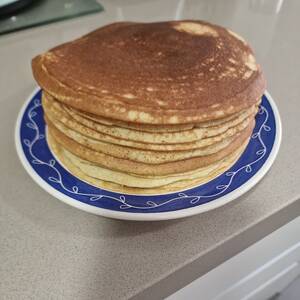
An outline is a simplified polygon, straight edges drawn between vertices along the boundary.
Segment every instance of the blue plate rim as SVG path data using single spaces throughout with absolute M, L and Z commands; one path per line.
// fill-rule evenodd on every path
M 276 125 L 275 140 L 270 154 L 257 173 L 236 189 L 221 197 L 212 201 L 196 206 L 172 211 L 148 213 L 141 213 L 111 210 L 90 205 L 79 201 L 60 192 L 43 180 L 40 176 L 32 167 L 28 161 L 23 150 L 20 137 L 21 123 L 25 110 L 35 94 L 40 90 L 40 87 L 36 87 L 23 104 L 19 112 L 15 127 L 15 139 L 16 151 L 23 166 L 27 172 L 36 183 L 50 194 L 65 203 L 84 211 L 106 217 L 125 220 L 146 221 L 155 221 L 182 218 L 202 213 L 224 205 L 243 195 L 260 181 L 271 167 L 278 153 L 280 147 L 282 136 L 282 126 L 279 112 L 274 100 L 267 90 L 264 94 L 268 100 L 273 111 Z

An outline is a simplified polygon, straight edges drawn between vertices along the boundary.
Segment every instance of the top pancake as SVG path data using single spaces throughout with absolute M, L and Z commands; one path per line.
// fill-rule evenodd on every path
M 260 68 L 256 63 L 252 50 L 243 39 L 227 29 L 201 21 L 173 21 L 157 23 L 139 23 L 127 22 L 115 23 L 101 28 L 79 39 L 59 46 L 33 59 L 32 64 L 34 76 L 41 87 L 58 100 L 76 109 L 104 117 L 128 122 L 148 124 L 189 124 L 222 118 L 240 111 L 254 105 L 265 91 L 265 81 Z

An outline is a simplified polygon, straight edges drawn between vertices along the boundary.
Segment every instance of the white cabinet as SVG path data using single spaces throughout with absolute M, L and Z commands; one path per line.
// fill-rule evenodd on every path
M 300 216 L 298 218 L 287 224 L 217 267 L 167 298 L 167 300 L 203 300 L 265 300 L 280 292 L 300 274 Z

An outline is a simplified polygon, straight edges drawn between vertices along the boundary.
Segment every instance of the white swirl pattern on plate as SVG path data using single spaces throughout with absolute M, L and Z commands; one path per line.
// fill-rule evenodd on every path
M 242 172 L 251 173 L 253 165 L 260 161 L 266 155 L 267 149 L 262 137 L 262 131 L 270 131 L 271 127 L 267 125 L 269 114 L 266 108 L 261 104 L 259 108 L 258 114 L 263 115 L 265 117 L 261 125 L 256 132 L 252 133 L 252 139 L 258 139 L 261 148 L 256 151 L 257 158 L 253 161 L 241 167 L 234 171 L 229 171 L 224 174 L 228 178 L 228 182 L 225 184 L 215 186 L 218 192 L 208 195 L 194 195 L 190 196 L 183 192 L 179 192 L 176 197 L 172 198 L 160 203 L 156 203 L 155 201 L 147 201 L 145 206 L 138 206 L 129 203 L 125 195 L 121 195 L 117 197 L 102 194 L 81 192 L 76 184 L 70 188 L 65 185 L 63 177 L 56 166 L 57 162 L 54 158 L 48 161 L 44 161 L 38 157 L 33 152 L 33 148 L 36 142 L 45 138 L 45 134 L 40 134 L 40 129 L 37 122 L 33 118 L 38 114 L 35 110 L 41 106 L 41 101 L 38 99 L 34 99 L 34 104 L 28 111 L 27 116 L 30 122 L 25 123 L 27 127 L 35 131 L 33 140 L 25 139 L 22 140 L 23 144 L 27 147 L 30 155 L 32 164 L 46 166 L 50 168 L 55 172 L 56 176 L 49 176 L 48 180 L 59 185 L 65 191 L 71 194 L 87 197 L 91 202 L 98 201 L 102 199 L 109 199 L 120 203 L 119 208 L 123 210 L 130 209 L 148 210 L 164 206 L 173 202 L 184 200 L 188 200 L 190 204 L 194 205 L 202 199 L 212 198 L 217 196 L 221 196 L 231 185 L 237 175 Z

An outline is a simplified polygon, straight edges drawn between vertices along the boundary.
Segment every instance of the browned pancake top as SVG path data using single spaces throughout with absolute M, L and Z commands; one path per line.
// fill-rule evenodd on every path
M 223 117 L 255 104 L 265 89 L 265 81 L 259 67 L 256 63 L 251 49 L 242 38 L 224 28 L 201 21 L 173 21 L 157 23 L 141 23 L 125 22 L 108 25 L 72 42 L 61 45 L 33 59 L 33 70 L 35 78 L 42 88 L 59 100 L 78 109 L 98 115 L 120 120 L 139 123 L 168 124 L 193 123 Z

